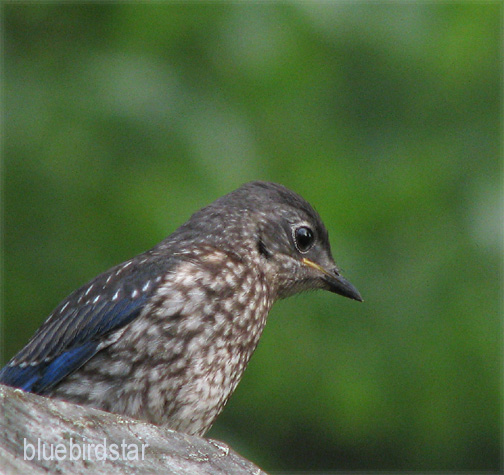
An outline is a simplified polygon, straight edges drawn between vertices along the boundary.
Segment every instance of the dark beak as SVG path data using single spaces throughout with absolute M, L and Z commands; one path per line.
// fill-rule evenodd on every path
M 348 281 L 340 275 L 334 272 L 330 274 L 326 274 L 322 279 L 329 284 L 329 290 L 342 296 L 362 302 L 363 300 L 358 290 Z
M 321 272 L 323 281 L 328 285 L 328 290 L 348 298 L 362 302 L 363 300 L 358 290 L 348 281 L 340 275 L 337 269 L 330 271 L 325 269 L 318 264 L 304 257 L 303 263 Z

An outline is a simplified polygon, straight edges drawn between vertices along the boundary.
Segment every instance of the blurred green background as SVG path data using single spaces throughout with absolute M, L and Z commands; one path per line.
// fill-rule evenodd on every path
M 300 295 L 275 305 L 259 347 L 238 389 L 209 435 L 224 441 L 267 471 L 322 470 L 498 470 L 501 464 L 502 274 L 502 165 L 500 139 L 502 8 L 500 2 L 299 3 L 198 3 L 22 4 L 2 3 L 3 54 L 3 363 L 19 350 L 54 307 L 73 290 L 110 267 L 154 246 L 200 207 L 251 179 L 275 180 L 299 192 L 317 208 L 329 229 L 335 259 L 366 300 L 361 304 L 323 292 Z

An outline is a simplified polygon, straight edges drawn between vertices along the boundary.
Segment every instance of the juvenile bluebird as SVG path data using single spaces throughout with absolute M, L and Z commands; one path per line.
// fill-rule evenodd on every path
M 178 431 L 201 436 L 211 427 L 238 383 L 263 331 L 269 311 L 276 300 L 310 289 L 324 289 L 358 301 L 362 300 L 358 290 L 341 276 L 331 255 L 328 233 L 316 211 L 300 196 L 280 185 L 266 182 L 251 182 L 224 196 L 197 212 L 184 224 L 155 247 L 99 275 L 60 303 L 27 344 L 0 372 L 0 383 L 36 393 L 94 407 L 163 425 Z

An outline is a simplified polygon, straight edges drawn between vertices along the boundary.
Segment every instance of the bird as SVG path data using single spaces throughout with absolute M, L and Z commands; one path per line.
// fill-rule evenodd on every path
M 212 426 L 239 382 L 263 332 L 270 309 L 276 301 L 306 290 L 322 289 L 359 301 L 363 299 L 356 288 L 342 276 L 332 257 L 327 229 L 315 209 L 299 195 L 280 184 L 254 180 L 243 185 L 196 212 L 186 222 L 153 248 L 104 272 L 72 293 L 58 305 L 27 343 L 0 372 L 0 383 L 34 393 L 100 409 L 145 421 L 191 435 L 203 436 Z

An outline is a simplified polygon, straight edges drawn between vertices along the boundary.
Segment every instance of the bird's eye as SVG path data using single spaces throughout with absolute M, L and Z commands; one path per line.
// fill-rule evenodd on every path
M 303 226 L 302 227 L 296 228 L 294 232 L 294 238 L 296 247 L 300 253 L 304 253 L 308 251 L 312 246 L 314 242 L 314 233 L 309 227 Z

